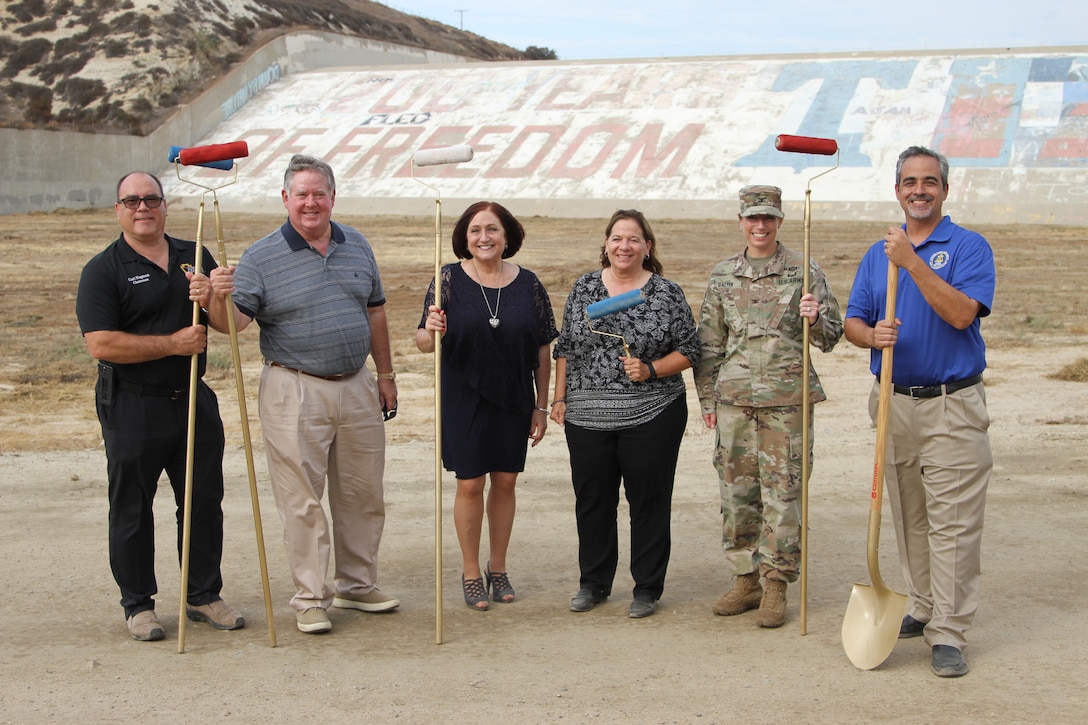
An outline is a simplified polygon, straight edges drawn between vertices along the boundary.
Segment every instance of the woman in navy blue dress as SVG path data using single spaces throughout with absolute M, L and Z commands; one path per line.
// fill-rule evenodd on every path
M 436 333 L 442 333 L 442 458 L 445 469 L 455 472 L 457 487 L 454 505 L 454 521 L 463 557 L 462 585 L 467 606 L 481 611 L 489 608 L 488 591 L 495 602 L 511 603 L 516 594 L 507 574 L 506 557 L 516 509 L 515 483 L 526 462 L 527 439 L 535 446 L 544 436 L 547 426 L 547 400 L 551 369 L 550 343 L 558 336 L 550 299 L 534 273 L 507 260 L 518 252 L 524 240 L 524 228 L 509 211 L 497 203 L 483 201 L 471 205 L 458 220 L 453 233 L 453 251 L 460 261 L 441 268 L 441 305 L 435 303 L 435 281 L 430 284 L 416 336 L 417 348 L 433 353 Z M 484 512 L 488 519 L 489 558 L 485 567 L 479 565 Z

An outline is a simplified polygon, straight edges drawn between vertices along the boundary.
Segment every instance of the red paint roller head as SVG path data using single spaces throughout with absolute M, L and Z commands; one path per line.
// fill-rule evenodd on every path
M 223 144 L 216 144 L 182 149 L 178 154 L 178 159 L 182 165 L 202 165 L 212 162 L 247 157 L 249 153 L 247 144 L 244 140 Z
M 204 167 L 230 171 L 234 168 L 234 159 L 228 159 L 226 160 L 207 162 L 199 165 Z M 171 164 L 179 162 L 179 154 L 183 149 L 183 147 L 177 146 L 171 146 L 168 156 L 168 160 Z
M 803 153 L 823 155 L 833 155 L 838 152 L 837 140 L 824 138 L 789 135 L 782 134 L 776 137 L 775 145 L 777 150 L 785 152 Z

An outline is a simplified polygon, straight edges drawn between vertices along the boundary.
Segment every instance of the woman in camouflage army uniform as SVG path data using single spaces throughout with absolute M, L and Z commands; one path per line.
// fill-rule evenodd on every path
M 734 615 L 759 607 L 756 622 L 759 627 L 779 627 L 786 621 L 786 585 L 798 579 L 801 529 L 799 497 L 802 485 L 802 455 L 811 456 L 811 429 L 809 451 L 802 451 L 802 375 L 809 374 L 812 404 L 826 399 L 815 372 L 803 370 L 803 325 L 811 324 L 811 344 L 826 352 L 833 348 L 843 333 L 842 316 L 819 266 L 811 264 L 809 290 L 803 290 L 803 256 L 777 242 L 777 233 L 782 224 L 781 189 L 773 186 L 748 186 L 741 190 L 739 222 L 747 243 L 746 250 L 719 263 L 712 272 L 701 310 L 698 331 L 702 357 L 694 372 L 704 422 L 718 434 L 713 463 L 719 472 L 723 525 L 723 546 L 729 571 L 736 578 L 732 589 L 714 603 L 715 614 Z

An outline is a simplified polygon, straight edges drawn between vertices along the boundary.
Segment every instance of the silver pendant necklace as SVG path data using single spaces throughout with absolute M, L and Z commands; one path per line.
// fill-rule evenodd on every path
M 473 257 L 472 262 L 479 286 L 489 313 L 489 323 L 493 329 L 500 327 L 500 320 L 497 315 L 501 298 L 502 282 L 502 274 L 504 266 L 500 267 L 496 304 L 493 311 L 491 307 L 482 283 L 482 279 Z

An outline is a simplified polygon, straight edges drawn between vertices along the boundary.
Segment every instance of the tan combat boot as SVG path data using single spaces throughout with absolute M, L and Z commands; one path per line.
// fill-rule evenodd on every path
M 757 615 L 756 623 L 759 627 L 768 628 L 774 628 L 782 626 L 786 620 L 786 595 L 787 583 L 779 580 L 767 579 L 766 585 Z
M 748 574 L 740 575 L 735 578 L 734 584 L 731 590 L 717 599 L 713 606 L 714 614 L 728 616 L 739 614 L 759 606 L 763 592 L 759 582 L 759 572 L 754 572 Z

